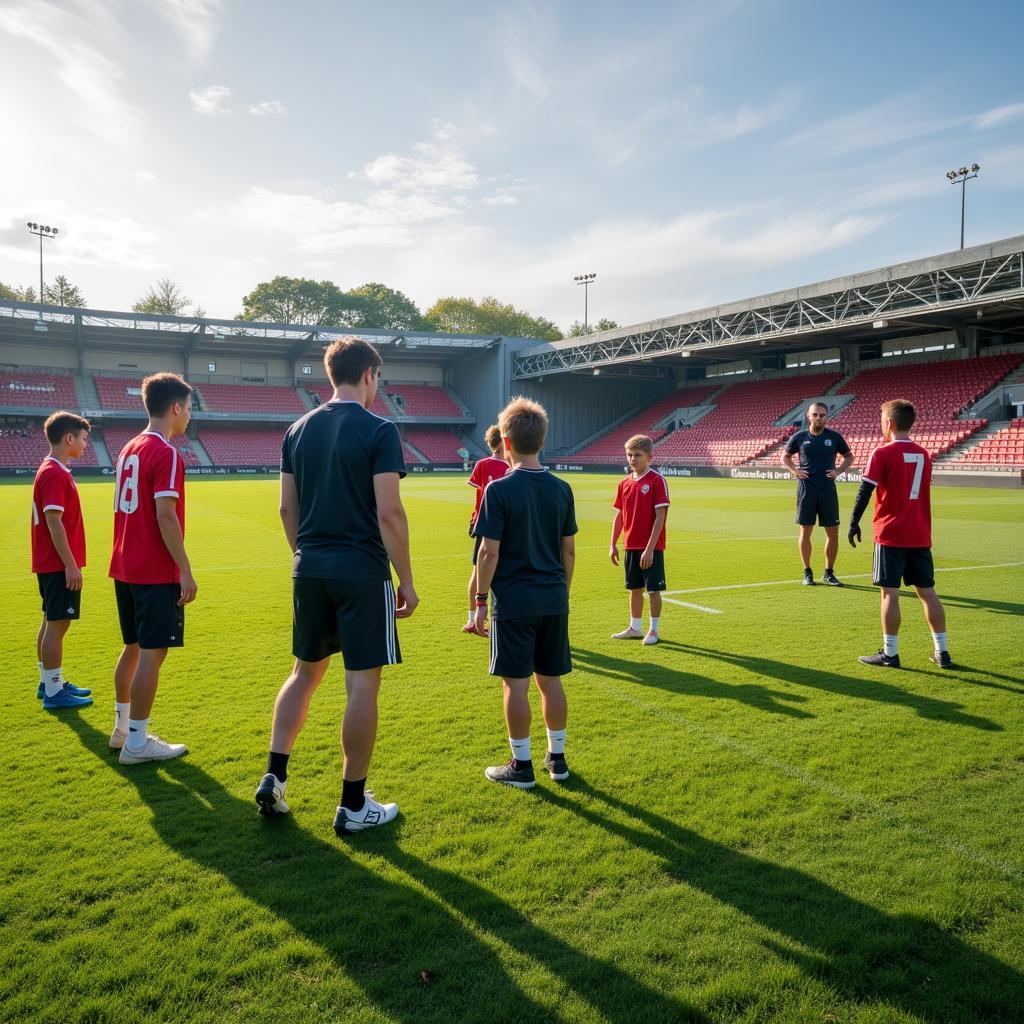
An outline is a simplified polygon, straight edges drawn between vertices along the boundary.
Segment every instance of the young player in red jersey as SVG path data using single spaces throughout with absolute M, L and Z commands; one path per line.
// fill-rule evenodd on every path
M 468 619 L 462 631 L 468 634 L 475 634 L 476 605 L 475 596 L 478 591 L 477 578 L 477 559 L 482 537 L 474 535 L 475 525 L 487 485 L 493 480 L 502 478 L 509 470 L 508 462 L 500 456 L 502 441 L 499 427 L 495 424 L 489 427 L 485 434 L 485 440 L 492 454 L 476 463 L 468 481 L 469 485 L 476 489 L 474 509 L 470 519 L 469 532 L 474 540 L 472 558 L 473 567 L 468 586 L 469 608 Z
M 945 611 L 935 592 L 931 539 L 930 485 L 932 468 L 930 454 L 908 436 L 917 416 L 914 404 L 905 400 L 892 400 L 881 405 L 881 430 L 886 443 L 872 451 L 862 475 L 862 482 L 850 520 L 848 538 L 853 547 L 861 537 L 859 522 L 873 491 L 875 495 L 873 581 L 881 590 L 881 613 L 884 647 L 876 654 L 859 657 L 861 663 L 890 668 L 899 668 L 898 633 L 900 625 L 899 589 L 902 581 L 914 588 L 921 602 L 934 642 L 934 652 L 929 658 L 944 670 L 953 667 L 948 650 Z
M 619 565 L 618 540 L 621 532 L 624 536 L 625 556 L 624 560 L 625 584 L 630 593 L 630 624 L 628 628 L 612 635 L 612 639 L 629 640 L 642 638 L 645 645 L 657 644 L 662 602 L 661 591 L 665 590 L 664 550 L 666 545 L 665 523 L 670 502 L 666 480 L 650 467 L 653 451 L 653 441 L 645 435 L 636 435 L 626 442 L 626 456 L 633 472 L 620 482 L 613 506 L 615 511 L 609 555 L 613 565 Z M 642 629 L 643 593 L 646 588 L 650 602 L 650 626 L 645 636 Z
M 113 579 L 124 648 L 115 668 L 116 720 L 109 747 L 120 750 L 119 761 L 125 765 L 176 757 L 188 752 L 184 744 L 169 744 L 147 731 L 162 664 L 170 647 L 184 646 L 184 605 L 195 599 L 197 586 L 184 545 L 185 511 L 184 465 L 170 438 L 184 433 L 190 420 L 192 387 L 179 376 L 167 372 L 148 376 L 142 383 L 142 398 L 150 419 L 146 429 L 126 444 L 117 459 L 113 547 L 109 573 Z
M 51 449 L 37 471 L 33 486 L 31 546 L 32 552 L 32 571 L 36 573 L 42 602 L 43 618 L 37 638 L 39 677 L 37 694 L 46 710 L 83 707 L 93 704 L 90 690 L 74 686 L 63 679 L 63 641 L 72 621 L 80 618 L 83 569 L 86 563 L 86 542 L 79 498 L 69 465 L 70 461 L 81 457 L 87 447 L 90 424 L 87 419 L 67 411 L 57 411 L 43 425 Z

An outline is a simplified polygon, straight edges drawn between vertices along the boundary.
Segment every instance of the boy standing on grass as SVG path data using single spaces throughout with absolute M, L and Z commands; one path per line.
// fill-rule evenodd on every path
M 57 411 L 44 422 L 44 430 L 51 450 L 38 469 L 33 485 L 31 546 L 32 552 L 32 571 L 36 573 L 42 602 L 43 618 L 37 637 L 37 654 L 39 673 L 37 698 L 42 698 L 44 709 L 79 708 L 93 704 L 90 689 L 76 687 L 62 678 L 63 641 L 72 621 L 80 617 L 83 578 L 82 569 L 86 563 L 86 542 L 79 498 L 69 462 L 84 455 L 91 427 L 88 420 L 71 412 Z
M 184 464 L 170 438 L 183 434 L 190 420 L 192 388 L 183 378 L 172 373 L 157 373 L 142 380 L 142 400 L 149 416 L 148 428 L 125 444 L 116 463 L 113 547 L 109 573 L 113 580 L 124 647 L 115 668 L 115 726 L 109 741 L 110 748 L 120 750 L 119 761 L 123 766 L 175 758 L 188 752 L 184 744 L 169 744 L 147 730 L 161 670 L 169 648 L 184 645 L 184 605 L 196 599 L 197 586 L 184 545 L 185 513 Z
M 917 415 L 914 405 L 907 400 L 891 400 L 881 405 L 881 431 L 886 443 L 872 451 L 862 475 L 862 481 L 850 519 L 848 539 L 853 548 L 861 538 L 860 519 L 875 492 L 873 583 L 880 588 L 883 648 L 875 654 L 858 657 L 862 664 L 899 669 L 898 636 L 901 620 L 899 597 L 901 582 L 914 587 L 932 634 L 934 650 L 929 659 L 944 670 L 953 667 L 947 644 L 945 611 L 935 592 L 931 539 L 930 485 L 932 470 L 930 453 L 908 437 Z
M 469 613 L 467 622 L 463 628 L 463 633 L 476 633 L 475 624 L 476 608 L 475 595 L 478 591 L 476 568 L 481 537 L 474 532 L 485 490 L 491 481 L 503 477 L 509 470 L 508 462 L 499 455 L 502 449 L 501 434 L 498 425 L 492 425 L 486 430 L 485 439 L 492 455 L 477 462 L 468 480 L 469 485 L 476 489 L 474 510 L 471 516 L 469 532 L 474 539 L 472 558 L 473 567 L 468 587 Z
M 474 531 L 481 539 L 477 565 L 476 631 L 491 640 L 490 673 L 503 678 L 504 707 L 512 758 L 506 764 L 486 768 L 485 775 L 490 781 L 524 789 L 536 786 L 531 754 L 529 688 L 532 675 L 540 692 L 548 742 L 544 765 L 553 781 L 567 780 L 569 773 L 565 757 L 567 701 L 560 677 L 572 670 L 568 633 L 568 597 L 574 569 L 576 525 L 573 494 L 569 485 L 550 474 L 538 461 L 547 432 L 547 417 L 542 405 L 520 396 L 512 400 L 499 416 L 499 429 L 512 470 L 487 486 Z M 488 590 L 493 586 L 490 632 L 486 629 Z
M 620 534 L 624 535 L 625 559 L 625 586 L 630 594 L 630 626 L 612 635 L 612 639 L 625 640 L 642 639 L 645 645 L 658 644 L 662 597 L 661 592 L 666 589 L 664 559 L 666 542 L 665 523 L 670 502 L 667 484 L 661 474 L 651 468 L 653 440 L 645 435 L 636 435 L 626 442 L 625 451 L 632 472 L 620 482 L 613 506 L 615 511 L 609 555 L 613 565 L 619 565 L 618 541 Z M 646 588 L 650 603 L 650 623 L 646 636 L 642 630 L 643 594 Z
M 344 338 L 331 343 L 324 355 L 325 367 L 335 390 L 332 399 L 298 420 L 288 430 L 282 443 L 280 513 L 286 539 L 293 553 L 293 669 L 278 693 L 274 708 L 267 769 L 254 795 L 261 814 L 276 815 L 290 811 L 285 798 L 289 756 L 307 715 L 309 703 L 329 668 L 331 656 L 342 652 L 347 700 L 342 727 L 343 767 L 342 791 L 333 826 L 338 837 L 386 824 L 397 816 L 397 803 L 379 803 L 365 787 L 377 732 L 379 691 L 383 666 L 402 662 L 395 620 L 412 615 L 419 602 L 413 583 L 407 521 L 398 486 L 406 470 L 401 440 L 395 424 L 368 411 L 377 391 L 382 360 L 374 346 L 358 338 Z M 397 593 L 392 582 L 392 565 L 399 581 Z

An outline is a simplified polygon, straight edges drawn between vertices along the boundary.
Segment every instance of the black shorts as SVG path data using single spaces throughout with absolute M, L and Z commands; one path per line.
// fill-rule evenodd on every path
M 536 673 L 547 676 L 562 676 L 572 671 L 568 632 L 568 615 L 541 615 L 528 617 L 504 618 L 490 622 L 490 641 L 491 649 L 490 674 L 506 678 L 526 678 Z
M 181 648 L 184 644 L 185 608 L 177 604 L 182 592 L 179 583 L 137 584 L 114 580 L 114 587 L 122 638 L 125 645 L 137 644 L 142 649 Z
M 359 671 L 402 662 L 396 627 L 396 594 L 391 580 L 354 580 L 333 578 L 295 577 L 293 583 L 293 655 L 303 661 L 318 662 L 341 651 L 346 670 Z
M 820 489 L 798 486 L 796 504 L 796 523 L 803 526 L 837 527 L 840 523 L 838 494 L 835 487 L 827 489 Z
M 472 555 L 472 563 L 475 567 L 477 563 L 478 555 L 481 544 L 483 538 L 478 535 L 474 537 L 474 541 Z
M 873 562 L 873 585 L 889 588 L 899 588 L 902 580 L 908 586 L 924 588 L 931 588 L 935 585 L 932 553 L 930 548 L 912 548 L 887 546 L 875 544 Z
M 37 574 L 39 590 L 42 600 L 42 609 L 46 621 L 78 620 L 80 616 L 82 591 L 71 591 L 66 586 L 66 579 L 64 570 Z
M 664 551 L 655 549 L 650 569 L 642 569 L 640 563 L 642 551 L 638 550 L 626 550 L 624 554 L 625 586 L 628 590 L 644 589 L 651 593 L 666 590 L 664 562 Z

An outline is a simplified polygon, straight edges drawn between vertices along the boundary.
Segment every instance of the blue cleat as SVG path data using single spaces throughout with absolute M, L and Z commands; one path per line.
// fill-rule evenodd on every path
M 82 697 L 91 696 L 91 689 L 78 687 L 66 681 L 64 686 L 73 696 Z M 45 686 L 41 681 L 38 686 L 36 695 L 37 699 L 44 699 L 45 695 Z
M 45 710 L 49 710 L 86 707 L 92 704 L 93 700 L 91 696 L 83 697 L 74 695 L 69 689 L 68 683 L 56 694 L 52 696 L 44 696 L 42 705 Z

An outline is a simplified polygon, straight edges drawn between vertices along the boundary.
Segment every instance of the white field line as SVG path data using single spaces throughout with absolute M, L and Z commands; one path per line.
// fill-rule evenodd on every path
M 664 597 L 663 599 L 668 602 L 679 606 L 688 608 L 711 614 L 722 614 L 721 610 L 708 607 L 697 604 L 680 601 L 674 599 L 670 597 Z
M 678 594 L 690 594 L 789 585 L 803 585 L 799 579 L 790 578 L 786 580 L 766 581 L 750 583 L 724 585 L 668 591 L 663 591 L 663 596 Z M 941 568 L 935 569 L 936 573 L 942 573 L 991 569 L 997 569 L 1024 566 L 1024 562 L 1011 562 L 1007 563 L 984 564 L 968 566 Z M 873 573 L 863 573 L 859 574 L 843 574 L 842 579 L 850 579 L 871 578 Z
M 713 731 L 685 716 L 658 706 L 619 689 L 598 677 L 590 676 L 591 681 L 623 703 L 631 704 L 646 714 L 681 727 L 690 734 L 724 749 L 739 754 L 784 776 L 795 779 L 807 787 L 827 794 L 900 830 L 924 840 L 931 845 L 957 855 L 972 863 L 986 867 L 1018 883 L 1024 878 L 1021 865 L 994 857 L 983 851 L 974 850 L 957 840 L 914 824 L 903 815 L 887 807 L 875 798 L 848 790 L 822 779 L 801 768 L 782 761 L 732 738 Z

